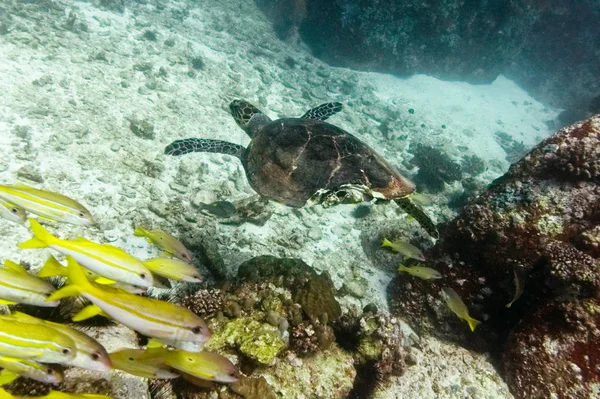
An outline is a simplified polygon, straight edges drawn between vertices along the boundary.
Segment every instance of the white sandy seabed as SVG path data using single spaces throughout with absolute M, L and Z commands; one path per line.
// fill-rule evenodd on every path
M 65 12 L 28 13 L 28 4 L 23 4 L 18 15 L 13 15 L 9 33 L 0 37 L 0 183 L 22 182 L 40 188 L 61 192 L 83 202 L 99 220 L 99 230 L 62 225 L 52 229 L 62 238 L 82 236 L 120 246 L 141 259 L 158 255 L 154 248 L 131 233 L 138 223 L 181 233 L 181 222 L 215 238 L 228 272 L 232 274 L 239 263 L 260 253 L 301 258 L 319 270 L 328 270 L 338 288 L 345 284 L 359 287 L 343 299 L 343 304 L 361 307 L 372 301 L 385 310 L 385 288 L 394 271 L 375 267 L 363 250 L 365 239 L 351 213 L 355 206 L 293 210 L 276 204 L 274 216 L 262 227 L 246 224 L 237 227 L 219 224 L 215 219 L 200 214 L 193 204 L 218 200 L 240 200 L 253 194 L 238 160 L 222 154 L 193 154 L 179 159 L 162 155 L 165 145 L 178 138 L 192 137 L 215 138 L 247 145 L 249 138 L 239 129 L 228 112 L 228 103 L 235 98 L 247 99 L 272 117 L 296 116 L 327 100 L 345 103 L 344 110 L 329 121 L 358 136 L 405 172 L 402 161 L 413 157 L 407 151 L 411 144 L 422 143 L 441 148 L 455 159 L 474 154 L 485 160 L 488 168 L 478 179 L 486 183 L 502 174 L 510 166 L 493 135 L 500 129 L 530 147 L 550 133 L 544 122 L 554 118 L 557 111 L 547 109 L 512 82 L 502 77 L 488 85 L 446 82 L 422 74 L 408 79 L 327 66 L 302 48 L 278 41 L 269 23 L 250 1 L 200 1 L 187 3 L 172 1 L 158 8 L 154 2 L 131 5 L 121 14 L 101 10 L 85 2 L 51 1 Z M 475 354 L 429 337 L 423 339 L 418 363 L 378 396 L 382 398 L 510 398 L 508 390 L 484 355 Z M 27 228 L 0 220 L 0 258 L 26 262 L 37 268 L 49 252 L 17 250 L 15 245 L 31 236 Z M 394 222 L 407 238 L 422 233 L 390 204 L 379 207 L 369 216 L 373 224 Z M 135 136 L 129 127 L 130 119 L 146 120 L 154 126 L 154 140 Z M 453 216 L 441 194 L 427 211 L 440 221 Z M 385 139 L 377 126 L 389 122 L 393 132 Z M 192 57 L 200 57 L 205 65 L 199 71 L 190 66 Z M 147 30 L 156 32 L 156 42 L 142 37 Z M 116 335 L 107 345 L 114 348 L 118 342 Z

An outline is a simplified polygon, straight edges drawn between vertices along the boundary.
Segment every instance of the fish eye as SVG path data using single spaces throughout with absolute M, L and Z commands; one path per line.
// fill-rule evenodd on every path
M 71 353 L 71 350 L 68 348 L 63 348 L 62 351 L 62 353 L 66 355 Z
M 129 357 L 128 359 L 129 361 L 133 361 L 136 359 L 132 357 Z
M 144 273 L 140 273 L 139 276 L 143 279 L 147 278 L 146 277 L 146 274 Z
M 11 212 L 15 214 L 19 213 L 18 212 L 18 209 L 14 207 L 12 209 L 11 207 Z
M 100 359 L 100 355 L 98 353 L 95 353 L 91 354 L 91 356 L 92 360 L 96 361 Z
M 201 327 L 199 326 L 197 326 L 191 329 L 192 333 L 197 334 L 199 334 L 201 331 Z
M 85 217 L 85 214 L 82 212 L 80 212 L 79 215 L 81 217 Z
M 50 368 L 48 368 L 47 370 L 46 368 L 46 372 L 49 376 L 50 375 L 54 374 L 54 370 Z

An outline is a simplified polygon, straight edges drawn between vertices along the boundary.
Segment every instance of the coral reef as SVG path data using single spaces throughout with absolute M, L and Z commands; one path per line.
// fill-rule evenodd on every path
M 410 320 L 415 328 L 443 336 L 471 348 L 491 352 L 498 360 L 503 359 L 506 376 L 515 397 L 522 398 L 554 396 L 559 397 L 591 397 L 600 377 L 599 369 L 588 366 L 596 356 L 594 350 L 585 347 L 598 334 L 597 299 L 600 295 L 600 263 L 598 249 L 600 218 L 600 177 L 597 172 L 600 155 L 600 115 L 562 129 L 541 143 L 489 187 L 487 191 L 466 206 L 461 214 L 447 225 L 438 244 L 426 253 L 427 265 L 441 272 L 444 278 L 434 281 L 420 281 L 405 275 L 397 275 L 388 288 L 391 311 Z M 443 287 L 451 287 L 461 296 L 472 316 L 482 322 L 474 333 L 447 308 L 439 293 Z M 554 359 L 551 364 L 539 359 L 543 358 Z
M 418 144 L 410 150 L 414 156 L 410 163 L 420 168 L 415 178 L 419 190 L 425 189 L 431 192 L 436 193 L 444 190 L 445 184 L 461 179 L 462 173 L 460 165 L 454 162 L 449 156 L 438 149 L 420 144 Z

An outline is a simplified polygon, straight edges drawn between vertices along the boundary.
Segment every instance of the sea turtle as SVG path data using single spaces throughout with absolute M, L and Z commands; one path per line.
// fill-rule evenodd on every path
M 361 201 L 366 197 L 393 200 L 403 209 L 413 216 L 429 234 L 437 239 L 438 233 L 435 226 L 426 214 L 408 198 L 415 190 L 415 185 L 402 175 L 371 148 L 349 133 L 324 121 L 342 109 L 342 104 L 335 102 L 326 103 L 308 111 L 299 118 L 287 118 L 272 120 L 253 105 L 241 100 L 234 100 L 229 106 L 236 123 L 253 139 L 247 147 L 220 140 L 190 138 L 175 141 L 165 148 L 165 154 L 178 156 L 192 152 L 209 152 L 233 155 L 240 159 L 251 187 L 262 196 L 292 207 L 302 207 L 309 201 L 330 203 L 334 199 L 342 202 Z

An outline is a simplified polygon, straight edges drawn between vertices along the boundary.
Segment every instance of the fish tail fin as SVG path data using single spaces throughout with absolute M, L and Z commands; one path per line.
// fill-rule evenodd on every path
M 480 323 L 481 322 L 471 317 L 470 316 L 467 320 L 467 321 L 472 332 L 474 332 L 477 327 Z
M 71 284 L 59 289 L 47 298 L 47 301 L 55 300 L 73 296 L 77 296 L 84 292 L 90 291 L 94 288 L 87 278 L 81 266 L 70 255 L 66 258 L 68 259 L 67 275 Z
M 41 248 L 45 248 L 49 246 L 53 241 L 58 240 L 54 236 L 43 227 L 40 223 L 33 219 L 29 219 L 31 228 L 34 235 L 32 239 L 26 241 L 18 245 L 18 248 L 24 249 Z
M 134 232 L 133 236 L 145 237 L 148 235 L 148 231 L 141 226 L 137 226 Z
M 11 261 L 7 259 L 5 259 L 4 262 L 4 267 L 5 267 L 12 270 L 16 272 L 23 273 L 27 273 L 27 272 L 21 265 Z
M 59 276 L 66 277 L 68 273 L 67 269 L 53 256 L 49 256 L 47 260 L 44 265 L 38 273 L 37 276 L 42 278 L 47 277 Z
M 381 248 L 382 247 L 391 247 L 392 245 L 392 243 L 386 238 L 384 238 L 382 242 Z
M 398 271 L 399 271 L 403 272 L 408 270 L 408 267 L 404 266 L 406 265 L 400 264 L 398 267 Z

